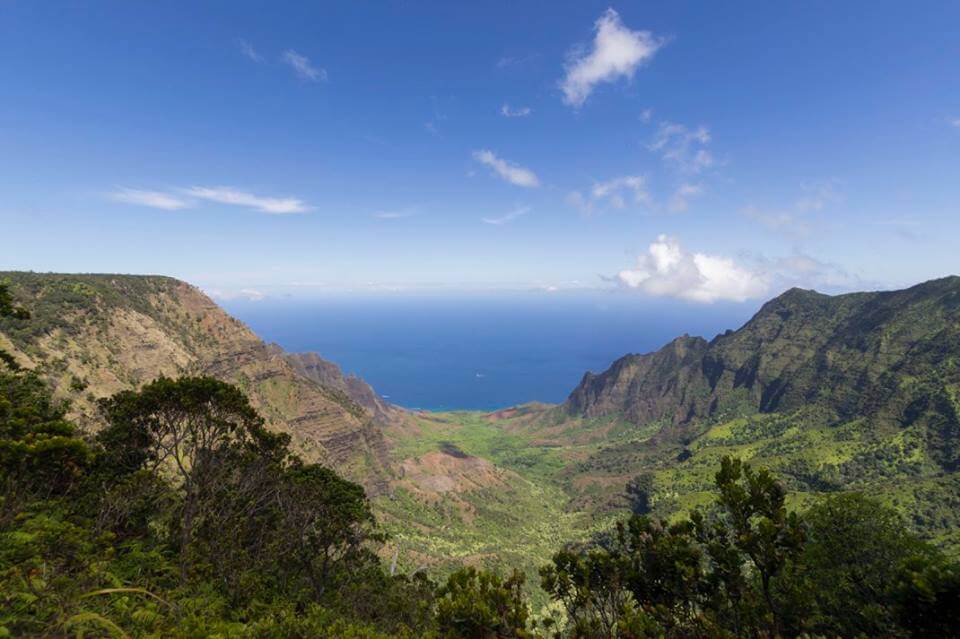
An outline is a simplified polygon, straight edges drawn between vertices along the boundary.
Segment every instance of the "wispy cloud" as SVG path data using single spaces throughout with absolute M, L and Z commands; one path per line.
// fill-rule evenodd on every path
M 435 95 L 431 95 L 430 100 L 432 113 L 432 117 L 424 125 L 425 130 L 432 135 L 436 136 L 440 136 L 440 123 L 444 122 L 449 119 L 441 104 L 441 99 Z M 444 101 L 449 101 L 449 99 Z
M 636 203 L 640 204 L 649 202 L 649 195 L 646 189 L 645 177 L 638 175 L 632 176 L 623 176 L 595 184 L 592 190 L 593 197 L 597 199 L 608 198 L 617 209 L 625 207 L 625 202 L 621 194 L 623 190 L 632 192 Z
M 605 181 L 596 182 L 586 196 L 580 191 L 573 191 L 566 197 L 567 203 L 588 215 L 594 213 L 604 204 L 616 209 L 622 209 L 626 207 L 629 200 L 639 205 L 648 206 L 652 205 L 651 197 L 648 191 L 645 177 L 641 175 L 627 175 L 613 178 Z
M 489 167 L 501 178 L 510 183 L 518 186 L 530 188 L 538 187 L 541 183 L 535 173 L 529 169 L 509 162 L 499 157 L 490 150 L 479 150 L 473 152 L 473 157 L 476 161 Z
M 696 174 L 714 165 L 714 158 L 706 147 L 711 141 L 710 131 L 706 126 L 700 126 L 692 129 L 682 124 L 667 122 L 661 122 L 655 135 L 648 148 L 652 151 L 661 155 L 664 160 L 684 173 Z
M 821 260 L 798 251 L 790 255 L 773 259 L 761 258 L 756 259 L 754 268 L 763 271 L 772 283 L 771 289 L 781 291 L 794 286 L 832 291 L 846 291 L 864 288 L 864 281 L 838 264 Z
M 960 117 L 956 117 L 954 118 L 948 118 L 947 122 L 951 126 L 956 129 L 960 129 Z
M 529 107 L 520 107 L 515 109 L 511 108 L 509 104 L 504 103 L 500 110 L 501 115 L 508 118 L 527 117 L 532 113 L 532 109 Z
M 704 191 L 703 185 L 698 183 L 682 183 L 675 189 L 668 202 L 667 207 L 670 212 L 677 213 L 688 211 L 690 200 L 701 195 Z
M 414 208 L 404 208 L 406 209 L 392 210 L 385 210 L 379 211 L 373 214 L 373 217 L 377 219 L 390 220 L 409 218 L 419 214 L 418 210 Z
M 765 208 L 749 205 L 741 209 L 741 214 L 757 222 L 768 229 L 794 239 L 801 239 L 811 235 L 816 224 L 815 214 L 821 212 L 831 203 L 840 199 L 834 181 L 826 181 L 802 186 L 803 195 L 787 207 L 775 208 Z
M 482 218 L 482 221 L 487 224 L 494 225 L 502 225 L 511 222 L 517 218 L 527 214 L 531 210 L 529 206 L 522 206 L 516 208 L 503 216 L 495 217 L 486 217 Z
M 223 186 L 211 187 L 202 187 L 196 186 L 183 190 L 186 194 L 195 198 L 218 203 L 245 207 L 271 214 L 280 214 L 303 213 L 310 211 L 311 207 L 298 198 L 288 197 L 283 198 L 265 197 Z
M 244 39 L 238 39 L 238 45 L 242 54 L 250 60 L 254 62 L 262 62 L 263 58 L 249 42 Z
M 651 122 L 654 112 L 652 108 L 647 108 L 642 111 L 638 117 L 641 122 L 646 124 Z
M 504 55 L 499 58 L 496 65 L 498 68 L 503 69 L 525 65 L 530 62 L 539 57 L 539 53 L 530 53 L 532 54 L 521 56 L 512 56 Z
M 238 290 L 210 289 L 206 290 L 207 294 L 212 298 L 223 301 L 230 301 L 240 299 L 245 299 L 249 301 L 256 302 L 261 301 L 266 298 L 266 294 L 262 291 L 258 289 L 248 288 L 243 288 Z
M 568 57 L 565 76 L 560 83 L 564 96 L 564 102 L 576 108 L 581 107 L 597 85 L 603 82 L 612 82 L 621 78 L 631 79 L 640 65 L 650 60 L 665 42 L 663 38 L 656 37 L 650 31 L 631 31 L 622 24 L 619 14 L 611 8 L 605 11 L 595 23 L 595 35 L 592 47 L 588 50 L 583 46 L 576 47 Z
M 191 207 L 191 203 L 183 199 L 170 194 L 162 192 L 119 187 L 107 195 L 113 201 L 166 210 L 179 210 Z
M 309 58 L 291 49 L 284 51 L 281 58 L 284 63 L 290 66 L 301 79 L 311 81 L 326 81 L 328 77 L 327 71 L 323 68 L 315 67 L 309 59 Z

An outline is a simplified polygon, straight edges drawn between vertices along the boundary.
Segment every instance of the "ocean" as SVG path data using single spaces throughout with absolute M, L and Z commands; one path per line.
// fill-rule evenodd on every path
M 757 310 L 756 304 L 701 305 L 660 300 L 612 292 L 587 292 L 432 295 L 390 294 L 353 296 L 345 294 L 309 299 L 288 298 L 223 302 L 226 310 L 250 326 L 261 338 L 294 352 L 313 351 L 341 366 L 345 372 L 359 375 L 391 402 L 409 408 L 433 410 L 491 410 L 531 401 L 562 402 L 587 371 L 600 372 L 624 354 L 650 352 L 683 333 L 711 338 L 729 328 L 737 328 Z

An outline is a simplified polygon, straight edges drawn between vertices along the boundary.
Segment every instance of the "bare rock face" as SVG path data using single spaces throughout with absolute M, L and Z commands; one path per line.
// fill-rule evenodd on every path
M 372 415 L 382 422 L 391 422 L 397 415 L 398 409 L 387 402 L 375 392 L 373 388 L 362 379 L 354 375 L 345 376 L 338 365 L 322 358 L 316 353 L 286 353 L 278 346 L 272 344 L 273 348 L 278 349 L 293 368 L 300 374 L 329 389 L 340 391 Z
M 386 489 L 390 471 L 375 402 L 368 408 L 350 398 L 363 383 L 332 380 L 329 386 L 276 346 L 268 346 L 245 325 L 228 315 L 197 288 L 172 278 L 144 276 L 0 273 L 0 280 L 9 281 L 13 294 L 32 314 L 30 321 L 0 321 L 0 341 L 11 344 L 17 358 L 46 377 L 56 390 L 56 396 L 71 401 L 73 418 L 83 427 L 94 431 L 100 424 L 95 401 L 124 389 L 136 388 L 160 376 L 191 374 L 210 375 L 239 386 L 272 429 L 290 433 L 295 450 L 306 460 L 323 462 L 363 485 L 374 495 Z
M 689 377 L 695 373 L 696 365 L 706 352 L 708 344 L 704 339 L 685 335 L 674 340 L 660 350 L 650 354 L 628 355 L 614 362 L 608 370 L 598 375 L 587 372 L 579 386 L 571 393 L 566 405 L 570 412 L 588 417 L 598 417 L 621 412 L 628 420 L 638 424 L 667 417 L 681 419 L 685 403 Z

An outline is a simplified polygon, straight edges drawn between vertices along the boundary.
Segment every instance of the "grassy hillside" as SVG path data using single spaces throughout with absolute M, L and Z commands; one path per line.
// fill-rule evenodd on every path
M 61 397 L 74 401 L 75 418 L 95 429 L 97 399 L 167 374 L 208 373 L 241 386 L 273 428 L 290 432 L 301 455 L 330 464 L 371 489 L 376 510 L 392 538 L 382 553 L 389 562 L 396 553 L 399 568 L 442 574 L 463 563 L 495 567 L 520 566 L 535 581 L 536 570 L 563 542 L 587 539 L 627 511 L 626 483 L 643 475 L 652 512 L 668 517 L 708 502 L 719 459 L 730 454 L 772 469 L 788 484 L 793 502 L 802 506 L 816 495 L 855 490 L 874 495 L 905 513 L 913 529 L 946 548 L 960 549 L 960 482 L 957 477 L 958 349 L 960 279 L 947 279 L 893 294 L 864 294 L 834 298 L 797 290 L 769 303 L 746 326 L 710 342 L 683 336 L 652 356 L 627 356 L 601 375 L 587 377 L 565 406 L 528 405 L 496 412 L 407 413 L 381 404 L 361 381 L 339 380 L 337 368 L 314 357 L 292 357 L 264 343 L 192 286 L 166 277 L 5 273 L 15 297 L 35 314 L 31 322 L 0 321 L 0 347 L 12 351 L 22 363 L 43 373 Z M 386 423 L 372 421 L 377 413 L 390 415 Z
M 902 291 L 831 296 L 795 289 L 766 304 L 745 326 L 708 342 L 684 335 L 654 354 L 623 357 L 600 375 L 587 375 L 563 407 L 528 406 L 492 414 L 454 413 L 418 416 L 388 432 L 394 463 L 410 473 L 394 484 L 393 498 L 379 501 L 409 561 L 441 566 L 453 559 L 490 563 L 525 557 L 528 568 L 545 559 L 556 536 L 581 540 L 631 507 L 625 488 L 633 479 L 645 486 L 647 506 L 656 514 L 670 518 L 711 502 L 715 472 L 724 456 L 731 455 L 774 471 L 787 485 L 793 505 L 803 508 L 821 495 L 853 491 L 873 496 L 901 511 L 914 531 L 956 554 L 960 546 L 960 277 L 931 281 Z M 459 453 L 490 461 L 493 469 L 456 468 Z M 490 478 L 487 486 L 459 482 L 459 476 L 470 473 Z
M 822 496 L 850 491 L 867 493 L 902 512 L 911 529 L 956 556 L 960 551 L 960 475 L 945 472 L 926 454 L 921 431 L 908 429 L 894 433 L 878 432 L 865 418 L 832 426 L 810 426 L 818 417 L 802 411 L 786 414 L 758 414 L 715 423 L 684 445 L 656 439 L 659 423 L 642 428 L 614 419 L 557 419 L 557 409 L 541 407 L 503 415 L 467 412 L 414 415 L 403 426 L 390 429 L 392 461 L 401 470 L 391 493 L 375 499 L 376 510 L 392 537 L 383 554 L 389 562 L 396 552 L 399 567 L 406 571 L 422 568 L 440 576 L 463 564 L 502 568 L 519 565 L 535 585 L 538 569 L 563 543 L 586 540 L 629 512 L 625 484 L 640 474 L 651 478 L 650 504 L 654 515 L 675 519 L 698 507 L 708 507 L 715 498 L 714 475 L 727 454 L 773 470 L 787 485 L 789 506 L 802 510 Z M 471 457 L 490 464 L 467 463 Z
M 280 349 L 263 343 L 250 329 L 227 314 L 197 288 L 168 277 L 115 275 L 72 275 L 0 272 L 0 281 L 9 284 L 12 295 L 33 315 L 28 323 L 8 318 L 0 320 L 0 347 L 10 351 L 24 366 L 37 370 L 55 390 L 55 397 L 71 401 L 71 418 L 90 431 L 101 427 L 96 401 L 122 390 L 138 387 L 158 377 L 191 374 L 209 374 L 239 386 L 272 428 L 291 433 L 295 449 L 308 460 L 323 461 L 377 492 L 385 487 L 387 475 L 385 453 L 380 426 L 373 423 L 372 415 L 347 395 L 347 386 L 325 385 L 295 368 Z
M 612 517 L 572 508 L 562 472 L 574 460 L 597 450 L 597 444 L 559 446 L 540 439 L 517 426 L 527 417 L 540 414 L 536 408 L 531 413 L 501 417 L 475 412 L 425 413 L 412 414 L 401 424 L 394 424 L 388 432 L 393 466 L 399 469 L 390 494 L 379 497 L 374 504 L 391 539 L 384 552 L 389 560 L 397 553 L 400 568 L 410 571 L 422 568 L 440 576 L 463 565 L 510 570 L 513 566 L 523 569 L 531 586 L 540 582 L 536 571 L 559 547 L 572 540 L 582 540 L 610 526 Z M 537 604 L 544 603 L 543 593 L 536 593 Z

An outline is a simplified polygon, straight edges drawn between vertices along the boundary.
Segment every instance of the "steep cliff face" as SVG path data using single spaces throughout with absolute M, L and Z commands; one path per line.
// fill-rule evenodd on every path
M 763 306 L 757 314 L 739 330 L 726 333 L 707 343 L 697 338 L 681 337 L 655 353 L 623 357 L 600 375 L 587 374 L 565 403 L 567 413 L 592 417 L 617 414 L 638 425 L 662 420 L 666 429 L 688 434 L 693 424 L 761 413 L 787 412 L 802 409 L 816 412 L 821 423 L 837 423 L 857 417 L 868 417 L 876 428 L 898 428 L 922 420 L 947 466 L 957 465 L 957 442 L 960 437 L 957 399 L 960 395 L 960 277 L 948 277 L 899 291 L 829 296 L 793 288 Z
M 704 338 L 685 336 L 676 339 L 657 352 L 639 355 L 628 355 L 614 362 L 608 370 L 598 375 L 587 372 L 580 384 L 571 394 L 566 404 L 568 411 L 589 418 L 615 414 L 620 414 L 637 424 L 666 418 L 671 421 L 681 421 L 687 417 L 683 412 L 690 400 L 685 394 L 695 386 L 692 379 L 698 372 L 698 364 L 709 346 Z
M 288 353 L 282 352 L 283 356 L 297 372 L 326 388 L 340 391 L 380 421 L 388 422 L 398 417 L 400 411 L 380 397 L 368 383 L 354 375 L 344 375 L 339 366 L 322 358 L 317 353 Z
M 57 396 L 72 401 L 73 416 L 84 428 L 98 428 L 96 400 L 123 389 L 134 388 L 162 375 L 207 374 L 235 384 L 244 390 L 271 428 L 290 433 L 296 450 L 307 459 L 327 463 L 375 493 L 385 489 L 388 473 L 385 444 L 375 413 L 351 398 L 347 382 L 328 384 L 298 367 L 296 360 L 277 347 L 265 344 L 240 321 L 232 318 L 195 287 L 171 278 L 149 276 L 67 275 L 0 272 L 0 280 L 9 282 L 14 296 L 34 315 L 28 322 L 0 321 L 0 338 L 23 364 L 37 370 L 55 387 Z

